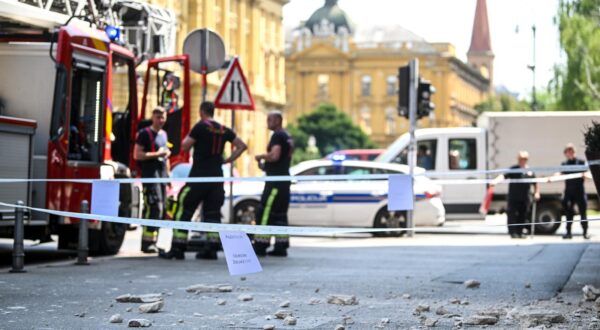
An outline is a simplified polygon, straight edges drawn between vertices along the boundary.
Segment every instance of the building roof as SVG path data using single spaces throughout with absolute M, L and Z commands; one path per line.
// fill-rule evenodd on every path
M 347 14 L 339 7 L 336 0 L 326 0 L 324 6 L 315 11 L 311 16 L 305 23 L 305 27 L 309 28 L 315 34 L 315 27 L 320 25 L 324 19 L 330 23 L 334 24 L 336 34 L 340 28 L 345 27 L 349 33 L 354 33 L 354 26 Z
M 398 25 L 384 25 L 366 26 L 358 25 L 355 31 L 354 38 L 355 43 L 379 43 L 396 42 L 400 41 L 405 42 L 427 42 L 424 38 Z
M 487 10 L 486 0 L 477 0 L 476 8 L 473 26 L 471 44 L 468 53 L 487 53 L 492 51 L 489 23 L 488 17 Z

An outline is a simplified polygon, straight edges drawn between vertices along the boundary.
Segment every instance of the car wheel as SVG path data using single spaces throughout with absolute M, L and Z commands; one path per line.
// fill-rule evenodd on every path
M 544 234 L 548 235 L 553 234 L 557 231 L 560 226 L 561 222 L 561 218 L 562 212 L 560 204 L 556 203 L 548 202 L 542 202 L 538 204 L 536 212 L 536 222 L 541 224 L 536 224 L 535 228 L 536 234 Z M 545 223 L 547 222 L 553 222 L 551 223 Z
M 256 217 L 257 213 L 260 203 L 256 201 L 250 200 L 246 200 L 248 201 L 243 201 L 237 204 L 234 208 L 234 216 L 233 223 L 235 224 L 256 225 Z
M 406 212 L 402 211 L 388 211 L 386 206 L 381 208 L 376 215 L 374 222 L 374 228 L 407 228 L 407 221 Z M 403 235 L 406 231 L 392 231 L 388 232 L 379 232 L 373 233 L 373 236 L 378 237 L 399 237 Z

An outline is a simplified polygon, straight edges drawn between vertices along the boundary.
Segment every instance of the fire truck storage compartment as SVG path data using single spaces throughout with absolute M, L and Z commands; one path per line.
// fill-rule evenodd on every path
M 55 63 L 50 59 L 50 43 L 42 42 L 29 43 L 25 42 L 0 43 L 0 72 L 2 72 L 2 79 L 0 79 L 0 97 L 4 110 L 0 115 L 37 121 L 37 128 L 35 133 L 32 137 L 32 153 L 30 178 L 46 179 L 47 166 L 47 149 L 56 75 Z M 45 204 L 46 185 L 42 182 L 31 184 L 31 197 L 27 205 L 44 208 Z M 48 215 L 33 213 L 32 218 L 36 220 L 43 220 L 47 223 Z M 4 151 L 1 156 L 5 156 Z
M 0 177 L 4 179 L 26 179 L 30 177 L 31 170 L 32 148 L 32 141 L 35 130 L 36 123 L 32 121 L 3 116 L 0 116 Z M 14 204 L 18 201 L 23 201 L 26 205 L 30 205 L 31 193 L 31 184 L 27 182 L 17 182 L 13 183 L 0 183 L 0 201 L 2 202 Z M 14 209 L 0 206 L 0 226 L 6 226 L 13 225 L 14 215 Z

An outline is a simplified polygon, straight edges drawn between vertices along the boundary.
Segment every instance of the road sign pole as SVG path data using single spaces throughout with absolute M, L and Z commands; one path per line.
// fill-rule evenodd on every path
M 232 213 L 234 212 L 233 205 L 233 197 L 234 199 L 233 190 L 233 181 L 229 181 L 229 223 L 234 223 L 235 215 Z M 233 109 L 231 113 L 231 128 L 234 132 L 235 130 L 235 109 Z M 234 175 L 234 164 L 233 160 L 230 164 L 230 179 L 232 179 Z M 231 152 L 233 152 L 233 147 L 232 145 Z
M 409 115 L 410 129 L 409 127 L 410 137 L 408 157 L 409 172 L 414 191 L 414 182 L 413 178 L 414 172 L 414 168 L 416 165 L 416 143 L 415 132 L 417 124 L 417 94 L 418 78 L 419 74 L 418 69 L 418 59 L 412 59 L 409 64 L 410 72 L 409 95 Z M 413 199 L 413 208 L 407 212 L 407 228 L 409 229 L 407 232 L 407 237 L 414 237 L 414 197 Z
M 205 102 L 207 98 L 207 78 L 208 70 L 207 65 L 208 51 L 209 29 L 204 29 L 201 35 L 202 36 L 200 44 L 201 63 L 202 85 L 202 102 Z

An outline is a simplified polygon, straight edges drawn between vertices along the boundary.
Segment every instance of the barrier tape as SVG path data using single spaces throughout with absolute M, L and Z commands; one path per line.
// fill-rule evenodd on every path
M 110 179 L 122 183 L 166 183 L 175 182 L 198 183 L 254 182 L 268 182 L 291 181 L 297 182 L 304 181 L 336 181 L 359 180 L 387 180 L 390 174 L 367 174 L 355 175 L 347 174 L 345 175 L 316 175 L 282 176 L 240 177 L 196 177 L 174 178 L 128 178 Z M 544 172 L 531 168 L 524 169 L 516 169 L 476 171 L 424 173 L 414 174 L 414 176 L 420 176 L 431 177 L 438 184 L 446 185 L 455 184 L 485 184 L 493 182 L 493 179 L 434 179 L 438 176 L 490 174 L 495 173 L 501 174 L 535 172 Z M 581 177 L 583 173 L 576 173 L 547 177 L 528 179 L 506 179 L 498 183 L 543 183 L 566 180 Z M 0 183 L 56 182 L 85 183 L 90 184 L 100 179 L 17 179 L 2 178 Z M 560 166 L 562 167 L 542 168 L 547 172 L 555 173 L 568 171 L 569 172 L 576 171 L 584 166 Z
M 434 227 L 406 228 L 359 228 L 337 227 L 300 227 L 257 225 L 229 224 L 201 222 L 194 222 L 163 220 L 130 218 L 99 215 L 94 214 L 59 211 L 0 202 L 0 206 L 25 209 L 60 216 L 91 220 L 103 221 L 126 224 L 194 231 L 214 232 L 237 231 L 241 231 L 250 234 L 275 235 L 306 236 L 335 235 L 357 233 L 396 232 L 400 231 L 427 232 L 452 232 L 444 228 Z M 483 228 L 490 227 L 525 226 L 532 225 L 527 223 L 525 224 L 497 224 L 475 224 L 471 227 L 481 227 Z M 548 222 L 536 222 L 536 225 L 540 225 L 561 223 L 563 221 L 552 221 Z M 592 222 L 600 221 L 600 218 L 592 218 L 582 221 Z M 573 220 L 570 222 L 583 222 L 580 220 Z

